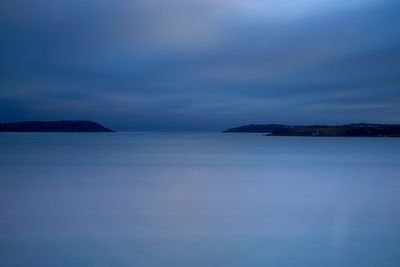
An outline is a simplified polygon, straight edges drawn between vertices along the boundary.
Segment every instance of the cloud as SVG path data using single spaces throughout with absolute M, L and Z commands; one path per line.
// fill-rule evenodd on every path
M 340 122 L 347 120 L 379 121 L 398 120 L 398 109 L 392 104 L 400 95 L 400 31 L 399 2 L 390 0 L 324 1 L 309 0 L 291 1 L 232 0 L 174 0 L 170 1 L 152 0 L 68 0 L 5 0 L 0 3 L 0 30 L 3 36 L 0 45 L 0 100 L 3 120 L 18 120 L 28 118 L 44 119 L 70 116 L 97 120 L 126 129 L 218 129 L 242 123 L 261 122 L 275 122 L 298 123 L 320 121 Z

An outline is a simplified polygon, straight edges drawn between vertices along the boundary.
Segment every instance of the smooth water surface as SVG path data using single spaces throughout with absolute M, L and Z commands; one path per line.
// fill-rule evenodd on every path
M 178 134 L 120 133 L 71 134 L 55 133 L 2 133 L 0 137 L 0 266 L 46 267 L 107 266 L 114 267 L 131 266 L 140 267 L 165 266 L 180 267 L 295 266 L 308 267 L 313 266 L 400 267 L 400 139 L 378 138 L 335 138 L 267 137 L 255 134 Z

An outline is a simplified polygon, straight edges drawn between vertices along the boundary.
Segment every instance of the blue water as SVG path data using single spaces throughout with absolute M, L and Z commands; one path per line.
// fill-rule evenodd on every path
M 256 134 L 177 134 L 117 133 L 98 134 L 2 133 L 0 137 L 0 266 L 10 267 L 133 266 L 137 267 L 166 266 L 182 267 L 291 266 L 311 267 L 315 266 L 400 267 L 400 139 L 378 138 L 331 138 L 267 137 Z

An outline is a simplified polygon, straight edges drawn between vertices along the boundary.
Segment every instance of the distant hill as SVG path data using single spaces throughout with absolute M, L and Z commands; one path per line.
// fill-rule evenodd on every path
M 226 133 L 269 133 L 280 130 L 285 130 L 289 128 L 291 128 L 291 126 L 279 124 L 250 124 L 252 125 L 247 125 L 233 128 L 223 131 Z
M 113 132 L 113 130 L 107 128 L 95 122 L 89 121 L 68 121 L 64 120 L 62 121 L 28 121 L 18 122 L 0 123 L 0 132 Z
M 275 124 L 241 126 L 236 128 L 229 129 L 223 132 L 230 133 L 265 133 L 271 136 L 309 136 L 342 137 L 400 137 L 400 125 L 357 123 L 356 124 L 338 125 L 333 126 L 321 125 L 301 125 L 295 126 Z

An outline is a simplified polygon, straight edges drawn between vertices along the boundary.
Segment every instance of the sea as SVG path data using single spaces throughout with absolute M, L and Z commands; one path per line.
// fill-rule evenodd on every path
M 272 137 L 256 134 L 189 133 L 0 133 L 0 266 L 9 267 L 129 267 L 295 267 L 396 267 L 400 266 L 400 138 Z

